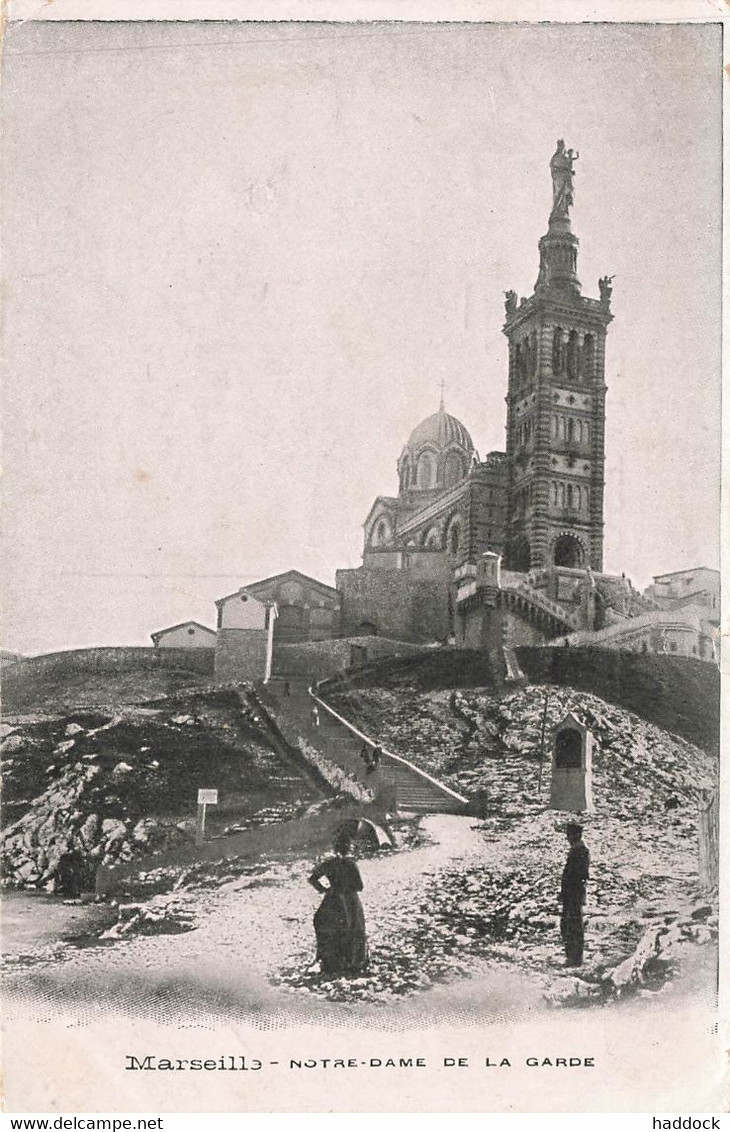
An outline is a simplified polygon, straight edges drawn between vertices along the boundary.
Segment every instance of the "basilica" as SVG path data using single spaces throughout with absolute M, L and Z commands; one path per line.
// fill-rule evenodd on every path
M 583 295 L 577 272 L 578 240 L 571 227 L 575 154 L 559 141 L 550 163 L 554 196 L 546 233 L 539 242 L 539 269 L 533 295 L 519 300 L 514 291 L 506 291 L 504 332 L 508 340 L 506 450 L 479 458 L 467 428 L 441 407 L 414 429 L 397 461 L 399 495 L 377 497 L 366 519 L 362 568 L 338 571 L 344 632 L 385 632 L 412 638 L 426 632 L 442 639 L 454 634 L 457 597 L 454 572 L 465 563 L 476 563 L 487 551 L 499 557 L 506 570 L 521 573 L 562 568 L 582 574 L 602 572 L 605 403 L 605 340 L 610 321 L 611 279 L 601 278 L 597 300 Z
M 155 647 L 204 645 L 214 637 L 215 672 L 226 679 L 270 670 L 274 650 L 308 649 L 296 662 L 341 667 L 404 649 L 446 644 L 482 649 L 502 658 L 516 644 L 568 643 L 647 652 L 673 652 L 715 661 L 719 636 L 719 572 L 702 568 L 656 577 L 654 586 L 641 595 L 626 577 L 603 573 L 606 336 L 611 320 L 612 276 L 598 279 L 598 298 L 584 296 L 578 273 L 578 239 L 571 227 L 576 155 L 560 139 L 550 161 L 553 198 L 546 231 L 538 243 L 539 266 L 532 294 L 521 298 L 512 289 L 505 292 L 503 332 L 507 338 L 506 391 L 506 450 L 479 457 L 467 427 L 441 406 L 413 429 L 397 459 L 398 495 L 378 495 L 365 518 L 362 566 L 337 571 L 335 588 L 293 570 L 251 584 L 219 600 L 216 632 L 191 622 L 154 633 Z

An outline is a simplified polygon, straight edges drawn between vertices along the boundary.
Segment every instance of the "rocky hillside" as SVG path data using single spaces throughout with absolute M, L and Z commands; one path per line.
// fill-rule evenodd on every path
M 488 863 L 442 875 L 413 915 L 428 925 L 428 939 L 443 938 L 447 951 L 477 950 L 537 969 L 554 961 L 560 875 L 567 848 L 563 830 L 568 815 L 547 810 L 550 787 L 549 737 L 551 730 L 570 709 L 592 730 L 597 740 L 593 758 L 594 814 L 583 816 L 592 863 L 589 891 L 589 958 L 584 978 L 598 988 L 655 925 L 685 917 L 702 897 L 698 882 L 698 799 L 716 782 L 717 762 L 711 754 L 598 697 L 568 688 L 527 686 L 500 699 L 475 689 L 429 691 L 372 687 L 329 696 L 335 706 L 396 753 L 402 754 L 472 799 L 487 846 Z M 547 692 L 546 755 L 541 767 L 541 732 Z
M 71 671 L 46 673 L 36 676 L 3 680 L 3 715 L 11 718 L 17 713 L 70 713 L 85 710 L 115 711 L 124 706 L 190 691 L 206 686 L 210 681 L 196 672 L 162 668 L 157 670 L 77 672 Z
M 243 708 L 235 692 L 223 691 L 180 696 L 143 707 L 128 704 L 113 715 L 82 713 L 4 725 L 3 753 L 5 797 L 1 852 L 5 883 L 67 893 L 92 889 L 97 865 L 110 865 L 188 842 L 194 835 L 198 787 L 218 788 L 221 804 L 208 810 L 208 829 L 211 834 L 290 817 L 305 810 L 318 797 L 307 781 L 269 747 L 253 711 Z
M 597 741 L 593 763 L 594 794 L 597 810 L 638 821 L 679 800 L 683 809 L 695 805 L 700 790 L 714 782 L 716 761 L 712 755 L 634 715 L 593 695 L 568 688 L 528 686 L 499 698 L 476 689 L 423 692 L 411 689 L 365 688 L 353 693 L 332 693 L 329 698 L 337 709 L 354 718 L 392 750 L 406 756 L 460 792 L 481 798 L 487 812 L 510 815 L 537 801 L 542 726 L 545 715 L 545 755 L 542 778 L 543 796 L 549 791 L 549 751 L 551 731 L 569 710 L 591 729 Z

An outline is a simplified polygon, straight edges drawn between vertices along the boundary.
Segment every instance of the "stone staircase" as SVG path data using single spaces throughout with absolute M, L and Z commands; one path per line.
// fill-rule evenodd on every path
M 267 686 L 267 694 L 275 696 L 278 713 L 325 757 L 340 767 L 358 781 L 373 787 L 373 777 L 367 775 L 361 752 L 369 738 L 335 712 L 322 700 L 309 693 L 309 680 L 274 678 Z M 426 813 L 462 813 L 468 803 L 466 799 L 401 757 L 383 748 L 378 784 L 394 790 L 397 809 L 401 812 Z

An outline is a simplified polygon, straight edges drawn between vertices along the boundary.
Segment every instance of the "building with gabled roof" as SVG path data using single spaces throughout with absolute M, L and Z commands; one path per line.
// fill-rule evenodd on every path
M 162 629 L 151 634 L 154 648 L 214 648 L 216 641 L 216 632 L 202 624 L 191 620 Z

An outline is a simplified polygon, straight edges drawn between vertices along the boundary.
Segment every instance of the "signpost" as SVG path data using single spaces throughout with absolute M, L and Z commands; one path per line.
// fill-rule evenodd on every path
M 206 789 L 200 788 L 198 792 L 197 821 L 196 838 L 196 844 L 200 845 L 204 842 L 206 810 L 206 805 L 214 805 L 218 804 L 218 789 Z

